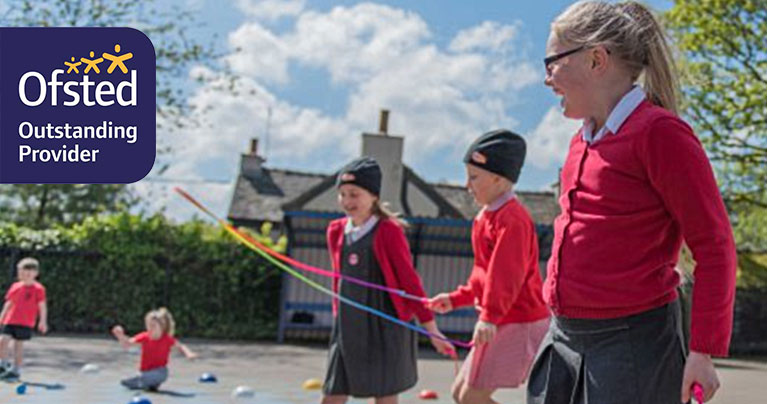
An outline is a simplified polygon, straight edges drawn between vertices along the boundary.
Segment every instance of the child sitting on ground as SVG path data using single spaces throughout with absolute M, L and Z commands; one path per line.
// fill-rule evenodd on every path
M 124 348 L 128 348 L 133 344 L 141 344 L 140 374 L 136 376 L 122 380 L 121 384 L 130 389 L 147 390 L 155 391 L 168 377 L 167 365 L 172 347 L 176 346 L 187 359 L 196 359 L 197 355 L 174 337 L 175 324 L 171 313 L 164 307 L 147 313 L 145 317 L 146 330 L 130 338 L 126 336 L 123 327 L 119 325 L 113 326 L 112 333 Z

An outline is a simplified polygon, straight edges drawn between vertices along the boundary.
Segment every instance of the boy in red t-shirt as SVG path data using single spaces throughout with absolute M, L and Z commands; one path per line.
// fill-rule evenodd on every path
M 2 326 L 2 331 L 0 337 L 0 378 L 6 380 L 19 379 L 23 358 L 23 341 L 30 340 L 39 314 L 38 330 L 42 333 L 47 333 L 47 317 L 46 294 L 44 286 L 36 281 L 39 271 L 39 262 L 35 258 L 27 257 L 19 261 L 17 265 L 17 273 L 19 281 L 12 284 L 5 296 L 5 303 L 0 314 L 0 322 Z M 15 359 L 13 364 L 7 359 L 8 345 L 12 338 L 14 342 Z
M 176 347 L 189 359 L 196 359 L 197 355 L 173 336 L 175 325 L 172 315 L 165 307 L 146 313 L 145 320 L 146 330 L 130 338 L 126 336 L 122 326 L 118 325 L 112 328 L 112 333 L 124 347 L 128 348 L 132 344 L 141 344 L 140 375 L 122 380 L 121 384 L 130 389 L 137 389 L 156 390 L 168 377 L 167 365 L 172 347 Z

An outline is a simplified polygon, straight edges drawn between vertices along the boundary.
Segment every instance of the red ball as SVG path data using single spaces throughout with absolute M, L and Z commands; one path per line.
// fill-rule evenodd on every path
M 438 398 L 438 394 L 434 391 L 433 390 L 423 389 L 419 394 L 419 398 L 423 400 L 434 400 Z

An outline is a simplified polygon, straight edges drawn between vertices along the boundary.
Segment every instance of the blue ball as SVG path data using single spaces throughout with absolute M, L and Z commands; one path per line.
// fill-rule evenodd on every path
M 150 400 L 148 398 L 141 396 L 135 396 L 130 402 L 129 404 L 152 404 Z
M 19 385 L 18 385 L 16 389 L 17 394 L 22 395 L 23 395 L 26 393 L 27 385 L 23 383 Z
M 207 372 L 202 374 L 199 378 L 199 382 L 204 383 L 216 383 L 217 379 L 215 375 Z

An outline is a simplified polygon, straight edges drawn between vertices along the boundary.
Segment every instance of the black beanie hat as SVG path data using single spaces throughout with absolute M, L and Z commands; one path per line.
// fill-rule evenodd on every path
M 339 171 L 336 182 L 336 186 L 338 187 L 344 184 L 353 184 L 361 187 L 367 190 L 376 196 L 380 195 L 382 175 L 381 169 L 376 160 L 370 157 L 361 157 L 351 162 L 345 166 Z
M 522 167 L 524 162 L 526 151 L 526 144 L 524 139 L 519 135 L 504 129 L 500 129 L 485 133 L 472 143 L 465 155 L 464 162 L 497 174 L 508 179 L 513 183 L 517 182 Z

